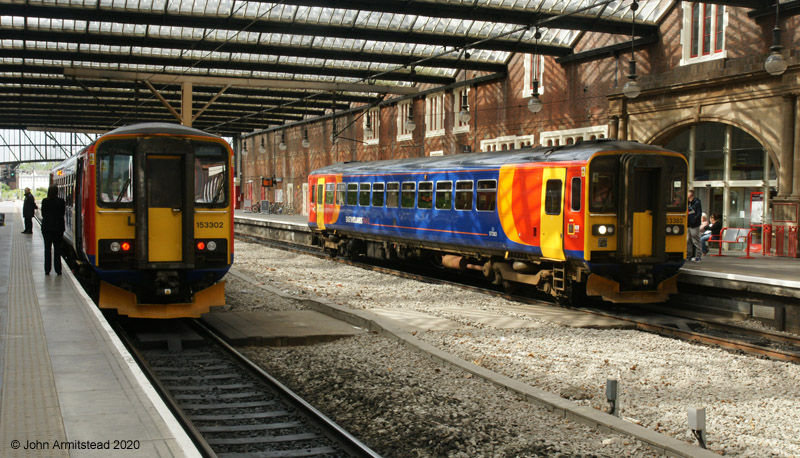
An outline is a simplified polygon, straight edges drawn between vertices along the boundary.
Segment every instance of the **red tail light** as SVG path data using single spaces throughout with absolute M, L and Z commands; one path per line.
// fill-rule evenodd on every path
M 204 242 L 203 241 L 199 241 L 198 243 L 197 241 L 197 249 L 201 251 L 205 249 L 206 246 Z
M 128 242 L 123 242 L 121 245 L 121 249 L 125 252 L 130 251 L 131 247 L 131 244 Z

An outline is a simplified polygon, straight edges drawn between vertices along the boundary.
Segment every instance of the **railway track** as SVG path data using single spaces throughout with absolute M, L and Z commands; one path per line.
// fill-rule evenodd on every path
M 205 456 L 234 457 L 373 457 L 379 456 L 217 336 L 200 322 L 194 320 L 190 325 L 189 339 L 184 347 L 175 343 L 175 339 L 185 339 L 187 335 L 185 329 L 180 336 L 168 336 L 172 350 L 143 345 L 124 331 L 118 332 L 174 413 Z
M 577 311 L 621 320 L 630 323 L 640 330 L 679 339 L 772 359 L 800 364 L 800 338 L 775 332 L 753 329 L 708 318 L 687 310 L 665 310 L 661 307 L 653 307 L 643 304 L 625 308 L 604 306 L 597 302 L 586 308 L 573 308 Z M 478 286 L 468 283 L 469 277 L 458 278 L 447 271 L 437 273 L 430 269 L 423 274 L 415 267 L 416 272 L 383 266 L 375 263 L 354 261 L 340 258 L 332 258 L 316 248 L 271 240 L 259 237 L 236 235 L 240 239 L 298 253 L 304 254 L 384 273 L 429 283 L 448 284 L 459 288 L 503 298 L 524 304 L 558 306 L 552 302 L 533 297 L 511 294 L 492 288 L 488 285 Z

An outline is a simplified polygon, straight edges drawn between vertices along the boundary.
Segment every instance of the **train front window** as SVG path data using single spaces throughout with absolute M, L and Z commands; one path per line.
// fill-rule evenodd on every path
M 129 141 L 108 141 L 102 143 L 98 151 L 98 203 L 103 206 L 122 207 L 132 207 L 133 203 L 133 151 L 136 143 Z
M 619 156 L 604 156 L 594 159 L 590 164 L 589 203 L 590 212 L 616 212 L 616 178 L 619 161 Z
M 686 165 L 682 158 L 671 158 L 668 162 L 666 167 L 668 171 L 668 187 L 666 207 L 670 211 L 680 211 L 685 212 L 687 207 L 686 182 Z
M 228 206 L 229 183 L 227 170 L 228 160 L 228 151 L 224 146 L 218 143 L 193 141 L 195 156 L 195 183 L 194 190 L 196 207 L 224 207 Z

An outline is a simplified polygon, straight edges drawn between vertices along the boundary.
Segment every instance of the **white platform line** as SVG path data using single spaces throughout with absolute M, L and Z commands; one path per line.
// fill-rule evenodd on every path
M 735 281 L 741 281 L 767 285 L 791 288 L 800 289 L 800 282 L 796 281 L 785 280 L 737 274 L 714 272 L 710 272 L 692 269 L 682 268 L 681 272 L 697 276 L 724 279 Z

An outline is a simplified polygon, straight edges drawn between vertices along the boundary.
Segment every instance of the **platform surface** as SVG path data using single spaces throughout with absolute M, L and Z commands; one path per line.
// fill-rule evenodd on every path
M 5 213 L 5 226 L 0 226 L 0 361 L 0 457 L 54 456 L 91 457 L 160 457 L 199 456 L 198 452 L 122 345 L 101 314 L 65 267 L 62 275 L 44 275 L 43 240 L 36 222 L 33 235 L 21 234 L 22 222 L 19 203 L 1 202 L 0 212 Z M 128 448 L 114 450 L 115 445 Z
M 271 214 L 254 213 L 242 210 L 234 210 L 234 217 L 246 218 L 283 224 L 308 228 L 308 216 L 302 215 L 293 215 Z

